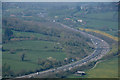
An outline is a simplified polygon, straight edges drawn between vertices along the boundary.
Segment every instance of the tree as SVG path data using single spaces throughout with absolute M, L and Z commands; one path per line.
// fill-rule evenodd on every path
M 10 54 L 15 54 L 15 50 L 13 49 L 11 49 L 10 52 Z
M 38 65 L 44 65 L 45 62 L 46 61 L 40 58 L 38 58 L 38 63 L 37 61 Z
M 11 29 L 10 28 L 6 28 L 4 34 L 5 40 L 10 40 L 11 36 L 12 38 L 13 33 Z
M 46 69 L 48 69 L 52 67 L 52 63 L 51 65 L 49 61 L 46 61 L 44 65 L 42 66 Z
M 24 61 L 25 57 L 25 56 L 24 52 L 21 56 L 21 60 Z
M 2 70 L 3 74 L 2 72 L 3 77 L 6 77 L 14 75 L 14 72 L 12 71 L 10 66 L 5 63 L 2 67 Z
M 79 12 L 81 10 L 80 6 L 77 6 L 76 8 Z

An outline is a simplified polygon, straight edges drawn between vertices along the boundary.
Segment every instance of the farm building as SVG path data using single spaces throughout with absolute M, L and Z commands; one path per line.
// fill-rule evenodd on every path
M 83 23 L 82 22 L 84 21 L 80 19 L 76 21 Z
M 66 18 L 63 20 L 70 20 L 70 18 Z
M 78 74 L 85 75 L 85 72 L 83 71 L 77 71 L 76 73 Z

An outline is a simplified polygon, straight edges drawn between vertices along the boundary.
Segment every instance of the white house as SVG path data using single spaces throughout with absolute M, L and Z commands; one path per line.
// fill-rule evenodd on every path
M 82 23 L 83 21 L 84 20 L 81 19 L 77 20 L 77 21 Z
M 77 71 L 77 74 L 85 74 L 85 72 L 83 71 Z

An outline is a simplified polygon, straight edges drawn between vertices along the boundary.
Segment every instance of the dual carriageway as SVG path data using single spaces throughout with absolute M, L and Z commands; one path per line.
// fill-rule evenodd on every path
M 61 71 L 65 71 L 73 69 L 73 68 L 81 66 L 93 61 L 96 61 L 100 59 L 110 51 L 110 48 L 108 43 L 101 39 L 85 32 L 72 28 L 69 27 L 60 23 L 57 23 L 63 26 L 64 28 L 68 28 L 74 31 L 79 32 L 85 36 L 89 37 L 91 40 L 95 48 L 94 52 L 92 53 L 88 56 L 82 59 L 72 63 L 65 65 L 62 66 L 57 68 L 51 69 L 44 71 L 31 74 L 18 77 L 16 78 L 28 78 L 34 77 L 38 76 L 36 77 L 40 76 L 39 77 L 42 75 L 47 74 L 57 73 Z

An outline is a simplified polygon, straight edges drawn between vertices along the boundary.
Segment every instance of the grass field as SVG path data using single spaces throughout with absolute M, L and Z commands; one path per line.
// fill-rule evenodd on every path
M 85 71 L 87 75 L 83 76 L 81 77 L 87 78 L 117 78 L 118 76 L 118 59 L 116 56 L 116 58 L 108 60 L 105 61 L 97 64 L 97 65 L 94 69 L 88 70 Z M 70 75 L 67 77 L 72 78 L 81 78 L 80 76 Z
M 40 57 L 44 59 L 50 57 L 50 56 L 59 60 L 63 60 L 66 56 L 66 54 L 65 53 L 60 51 L 56 49 L 54 49 L 54 46 L 58 45 L 57 44 L 53 42 L 43 41 L 31 41 L 27 40 L 29 41 L 21 41 L 17 42 L 19 41 L 14 42 L 16 41 L 8 43 L 3 45 L 4 47 L 4 49 L 9 50 L 13 50 L 17 51 L 13 54 L 8 54 L 10 53 L 6 51 L 3 53 L 3 57 L 5 57 L 5 56 L 13 59 L 12 56 L 18 56 L 22 53 L 25 53 L 28 58 L 32 59 L 33 57 L 33 59 L 37 57 Z M 18 59 L 18 58 L 19 57 L 15 58 Z M 45 48 L 46 47 L 48 48 Z
M 2 69 L 2 51 L 0 49 L 0 75 L 1 77 Z
M 15 31 L 13 29 L 13 34 L 15 38 L 21 38 L 19 37 L 27 38 L 31 38 L 42 39 L 46 39 L 44 40 L 49 39 L 56 40 L 56 37 L 52 36 L 45 35 L 38 33 L 29 32 L 25 32 Z
M 3 44 L 4 49 L 9 51 L 2 52 L 4 53 L 3 54 L 3 64 L 6 63 L 11 66 L 12 70 L 16 72 L 17 73 L 18 73 L 22 70 L 28 70 L 26 71 L 31 70 L 38 69 L 40 66 L 37 65 L 38 58 L 45 59 L 49 58 L 50 57 L 51 57 L 59 61 L 64 59 L 65 57 L 66 59 L 66 55 L 63 51 L 59 51 L 59 50 L 54 48 L 55 45 L 56 47 L 57 43 L 47 41 L 43 41 L 27 40 L 29 41 L 25 40 L 27 41 L 18 41 L 10 42 L 6 44 Z M 21 61 L 21 54 L 25 53 L 23 54 L 25 54 L 25 60 L 27 61 Z M 14 52 L 12 55 L 10 52 L 12 49 Z
M 74 15 L 77 15 L 78 17 L 75 19 L 82 19 L 84 23 L 85 22 L 87 23 L 83 25 L 77 25 L 77 27 L 85 28 L 98 30 L 103 31 L 114 36 L 117 36 L 118 28 L 117 16 L 117 12 L 113 12 L 115 11 L 111 12 L 99 13 L 86 14 L 86 16 L 84 17 L 79 16 L 81 14 L 79 12 Z
M 26 32 L 13 31 L 14 38 L 15 37 L 38 37 L 36 38 L 41 37 L 42 37 L 46 36 L 38 33 Z
M 77 16 L 75 17 L 71 17 L 70 12 L 66 15 L 66 16 L 64 14 L 61 15 L 55 14 L 52 15 L 56 16 L 56 15 L 60 17 L 58 17 L 61 21 L 61 18 L 63 18 L 62 22 L 67 24 L 70 25 L 68 26 L 73 25 L 73 27 L 77 27 L 86 28 L 94 29 L 104 31 L 112 35 L 117 36 L 118 26 L 118 20 L 117 22 L 118 16 L 118 11 L 113 11 L 109 12 L 111 11 L 106 12 L 108 11 L 104 12 L 92 13 L 87 13 L 87 15 L 85 11 L 79 11 L 73 14 L 75 15 L 73 16 Z M 79 20 L 80 19 L 84 22 L 80 23 L 78 22 L 74 24 L 74 22 L 75 20 Z M 67 21 L 63 19 L 66 17 L 71 18 L 69 19 L 71 20 Z M 71 24 L 71 22 L 68 22 L 72 20 L 74 20 Z M 60 12 L 58 9 L 59 13 L 59 14 L 64 12 Z M 64 10 L 65 13 L 67 10 Z M 73 10 L 74 13 L 75 11 Z M 84 14 L 84 18 L 83 16 Z M 65 16 L 64 18 L 63 16 L 64 16 Z
M 28 62 L 24 61 L 25 62 L 14 60 L 14 57 L 13 60 L 9 59 L 3 59 L 3 65 L 5 63 L 10 66 L 11 70 L 16 74 L 21 73 L 23 71 L 24 72 L 35 71 L 36 69 L 40 69 L 42 67 L 39 65 Z M 24 66 L 23 67 L 23 65 L 24 65 Z
M 86 16 L 90 18 L 101 19 L 105 20 L 106 19 L 113 20 L 113 18 L 116 18 L 116 20 L 118 16 L 116 11 L 115 13 L 113 10 L 113 12 L 109 12 L 99 13 L 95 13 L 89 14 Z
M 93 32 L 103 35 L 112 39 L 116 41 L 118 41 L 118 37 L 115 37 L 109 34 L 102 31 L 90 29 L 78 28 L 78 29 L 87 31 L 88 32 Z
M 87 75 L 86 77 L 89 78 L 117 78 L 118 76 L 118 58 L 114 58 L 114 59 L 109 60 L 99 63 L 95 68 L 88 71 L 86 71 Z

